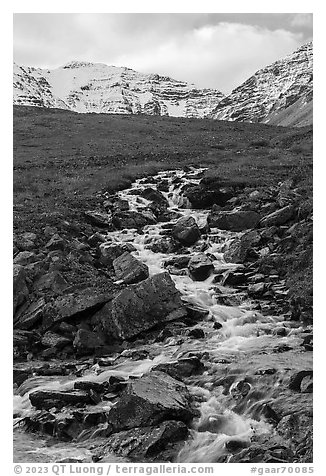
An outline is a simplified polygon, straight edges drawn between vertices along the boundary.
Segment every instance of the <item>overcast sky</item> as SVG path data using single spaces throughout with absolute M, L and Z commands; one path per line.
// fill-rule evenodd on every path
M 259 69 L 287 55 L 303 44 L 312 39 L 312 15 L 307 13 L 289 14 L 264 13 L 251 14 L 167 13 L 93 14 L 24 13 L 14 15 L 14 61 L 21 65 L 49 68 L 55 68 L 73 60 L 80 60 L 104 63 L 117 66 L 126 66 L 145 73 L 157 73 L 193 83 L 197 86 L 215 88 L 227 94 Z

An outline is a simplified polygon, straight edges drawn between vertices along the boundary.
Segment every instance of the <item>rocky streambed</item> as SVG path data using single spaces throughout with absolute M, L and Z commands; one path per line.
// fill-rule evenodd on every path
M 274 261 L 309 224 L 309 217 L 298 204 L 298 195 L 290 179 L 270 190 L 246 190 L 239 184 L 228 185 L 203 179 L 204 169 L 185 168 L 138 180 L 128 189 L 113 195 L 101 194 L 98 209 L 85 211 L 84 218 L 88 228 L 81 238 L 68 236 L 49 226 L 44 230 L 45 241 L 40 245 L 36 233 L 25 233 L 15 237 L 14 264 L 14 461 L 99 462 L 117 461 L 160 462 L 308 462 L 312 460 L 312 321 L 296 300 L 290 298 L 284 277 Z M 76 284 L 72 278 L 82 269 L 94 269 L 94 279 Z

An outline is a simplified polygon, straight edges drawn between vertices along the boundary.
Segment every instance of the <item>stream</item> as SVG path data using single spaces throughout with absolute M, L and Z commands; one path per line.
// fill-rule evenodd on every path
M 265 436 L 272 437 L 275 430 L 269 419 L 264 417 L 263 409 L 274 398 L 288 368 L 304 368 L 310 365 L 300 348 L 302 327 L 297 323 L 286 321 L 283 315 L 267 315 L 259 310 L 242 289 L 216 285 L 216 275 L 229 269 L 236 269 L 239 265 L 224 262 L 223 255 L 229 244 L 239 233 L 212 229 L 194 245 L 188 248 L 191 255 L 202 250 L 213 259 L 214 271 L 205 281 L 195 281 L 187 274 L 170 274 L 176 287 L 181 293 L 183 300 L 207 312 L 206 317 L 195 326 L 204 332 L 205 338 L 187 338 L 179 339 L 173 336 L 163 341 L 144 345 L 143 349 L 150 351 L 146 359 L 136 360 L 120 355 L 118 361 L 104 370 L 95 364 L 90 366 L 80 378 L 74 375 L 34 377 L 27 379 L 14 393 L 14 422 L 35 411 L 31 405 L 28 396 L 30 391 L 37 389 L 72 389 L 76 380 L 90 380 L 102 382 L 114 375 L 126 378 L 142 376 L 158 364 L 169 362 L 190 354 L 200 355 L 206 370 L 201 374 L 188 377 L 185 381 L 200 410 L 200 417 L 194 420 L 189 437 L 177 455 L 175 462 L 213 463 L 219 461 L 228 462 L 233 453 L 228 450 L 236 445 L 243 448 Z M 102 440 L 95 433 L 77 442 L 61 442 L 48 436 L 28 433 L 17 424 L 14 429 L 14 462 L 33 462 L 92 461 L 92 451 Z M 198 184 L 204 169 L 163 171 L 151 178 L 137 180 L 129 189 L 119 192 L 120 198 L 129 202 L 130 210 L 137 211 L 148 206 L 149 201 L 136 194 L 134 190 L 149 187 L 156 189 L 157 182 L 162 179 L 168 182 L 168 191 L 162 192 L 169 202 L 169 210 L 177 212 L 183 216 L 191 215 L 197 222 L 200 228 L 204 228 L 209 210 L 193 210 L 181 190 L 186 183 Z M 144 227 L 142 235 L 135 230 L 121 230 L 108 233 L 107 240 L 116 243 L 132 243 L 136 249 L 132 254 L 147 265 L 151 276 L 165 270 L 164 262 L 176 254 L 156 253 L 147 246 L 160 238 L 166 229 L 168 223 L 158 223 Z M 129 460 L 112 454 L 106 457 L 105 462 Z M 274 329 L 280 326 L 287 328 L 286 335 L 274 333 Z M 278 352 L 274 350 L 285 345 L 291 347 L 291 352 Z M 96 405 L 108 410 L 113 403 L 105 401 Z M 255 375 L 263 375 L 262 379 L 255 379 Z M 229 384 L 223 384 L 223 376 Z

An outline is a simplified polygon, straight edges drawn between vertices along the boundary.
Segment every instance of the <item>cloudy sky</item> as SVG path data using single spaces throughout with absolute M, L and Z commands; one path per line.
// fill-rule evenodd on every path
M 259 69 L 287 55 L 303 44 L 312 39 L 312 14 L 306 13 L 256 13 L 227 14 L 215 13 L 107 13 L 103 14 L 87 13 L 16 13 L 14 17 L 14 59 L 18 64 L 46 68 L 58 67 L 72 60 L 82 60 L 120 66 L 126 66 L 145 73 L 157 73 L 193 83 L 200 87 L 215 88 L 227 93 L 240 84 Z

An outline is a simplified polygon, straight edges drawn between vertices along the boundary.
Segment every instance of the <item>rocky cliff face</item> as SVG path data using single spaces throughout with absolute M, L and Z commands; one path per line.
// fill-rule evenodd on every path
M 53 70 L 38 69 L 14 65 L 14 104 L 67 109 L 83 113 L 90 112 L 101 113 L 163 115 L 179 117 L 207 117 L 224 96 L 220 91 L 209 89 L 198 89 L 193 85 L 164 76 L 156 74 L 142 74 L 128 68 L 83 62 L 71 62 L 64 66 Z
M 288 56 L 258 71 L 240 86 L 233 90 L 231 94 L 218 103 L 211 116 L 214 119 L 251 122 L 259 122 L 282 125 L 307 125 L 312 123 L 313 68 L 313 46 L 311 42 L 304 45 Z

